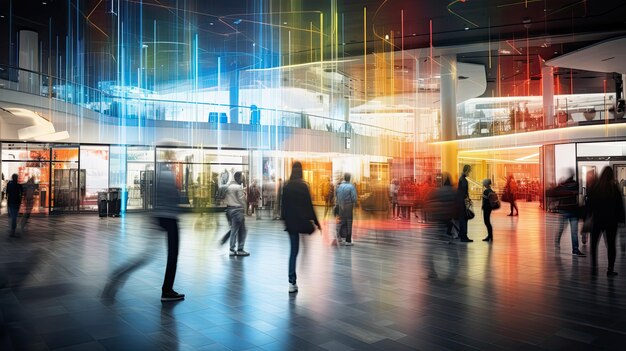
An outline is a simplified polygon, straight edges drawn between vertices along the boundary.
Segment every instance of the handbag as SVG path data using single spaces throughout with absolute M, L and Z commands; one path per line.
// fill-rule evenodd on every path
M 504 202 L 511 202 L 512 198 L 511 197 L 511 193 L 507 191 L 502 194 L 501 201 Z
M 316 230 L 316 225 L 315 225 L 313 220 L 307 220 L 301 222 L 301 226 L 298 231 L 299 233 L 308 234 L 313 234 Z
M 469 220 L 473 219 L 475 216 L 475 214 L 473 210 L 473 207 L 471 199 L 467 198 L 465 200 L 465 204 L 466 218 Z

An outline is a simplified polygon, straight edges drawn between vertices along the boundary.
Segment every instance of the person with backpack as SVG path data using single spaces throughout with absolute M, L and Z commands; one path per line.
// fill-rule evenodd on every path
M 490 221 L 491 212 L 496 209 L 500 208 L 500 202 L 496 194 L 491 187 L 492 181 L 489 179 L 485 179 L 481 182 L 485 188 L 483 192 L 482 199 L 482 203 L 483 217 L 484 223 L 487 229 L 487 237 L 481 240 L 487 242 L 493 242 L 493 230 L 492 225 Z

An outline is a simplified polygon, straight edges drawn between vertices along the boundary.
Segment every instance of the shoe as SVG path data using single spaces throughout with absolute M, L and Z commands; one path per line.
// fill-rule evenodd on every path
M 487 237 L 481 240 L 484 241 L 486 242 L 491 241 L 491 238 Z
M 251 254 L 243 250 L 239 250 L 236 252 L 236 256 L 248 256 Z
M 184 300 L 185 296 L 184 294 L 181 294 L 174 291 L 170 291 L 172 292 L 163 292 L 161 297 L 161 301 L 173 301 Z
M 354 246 L 353 242 L 347 242 L 343 245 L 348 246 Z
M 506 216 L 513 216 L 513 214 L 511 213 Z
M 236 256 L 237 254 L 237 252 L 233 250 L 230 250 L 229 252 L 229 256 Z
M 473 240 L 468 238 L 469 239 L 462 239 L 459 241 L 464 242 L 473 242 Z
M 520 214 L 517 213 L 513 216 L 518 216 Z
M 613 277 L 618 275 L 618 273 L 614 271 L 610 270 L 608 271 L 607 272 L 607 277 Z
M 586 254 L 585 254 L 578 249 L 574 249 L 572 254 L 575 256 L 580 257 L 586 257 Z
M 289 283 L 289 293 L 294 293 L 298 291 L 298 287 L 296 283 Z

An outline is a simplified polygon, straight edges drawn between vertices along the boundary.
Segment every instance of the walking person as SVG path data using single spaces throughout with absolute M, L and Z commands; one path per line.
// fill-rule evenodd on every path
M 483 192 L 482 199 L 482 205 L 483 217 L 484 223 L 487 229 L 487 237 L 482 240 L 488 242 L 493 242 L 493 229 L 490 220 L 491 213 L 493 209 L 492 204 L 493 203 L 492 198 L 495 194 L 497 202 L 497 196 L 492 189 L 491 185 L 492 183 L 490 179 L 484 179 L 482 183 L 485 188 Z
M 399 183 L 397 179 L 393 179 L 390 185 L 389 196 L 390 196 L 392 212 L 392 219 L 400 219 L 400 210 L 398 205 Z
M 279 178 L 277 187 L 276 192 L 277 193 L 275 210 L 274 215 L 274 220 L 279 220 L 281 219 L 282 207 L 282 201 L 281 201 L 283 189 L 283 182 L 282 178 Z
M 557 209 L 560 215 L 555 241 L 555 246 L 558 250 L 560 247 L 560 240 L 564 230 L 566 221 L 569 221 L 571 234 L 572 248 L 572 255 L 580 257 L 585 257 L 586 255 L 579 250 L 578 235 L 578 222 L 579 212 L 578 199 L 579 189 L 577 181 L 574 178 L 574 169 L 568 169 L 568 177 L 557 186 L 552 195 L 558 199 Z
M 353 246 L 352 235 L 353 211 L 357 201 L 357 195 L 355 186 L 350 181 L 351 177 L 350 173 L 345 173 L 343 179 L 343 180 L 336 190 L 336 205 L 338 208 L 339 223 L 337 235 L 337 245 Z
M 256 180 L 253 180 L 250 186 L 248 187 L 247 192 L 247 200 L 246 211 L 248 215 L 254 215 L 260 196 L 260 191 L 258 186 Z
M 325 204 L 326 204 L 324 217 L 325 215 L 325 218 L 328 214 L 328 213 L 333 211 L 335 204 L 335 187 L 331 179 L 330 178 L 327 184 L 327 188 L 325 196 Z
M 167 247 L 168 251 L 165 275 L 162 287 L 161 301 L 172 301 L 183 300 L 186 295 L 176 292 L 173 288 L 177 267 L 177 263 L 179 251 L 179 237 L 178 216 L 181 211 L 180 203 L 181 199 L 180 193 L 176 183 L 173 168 L 177 165 L 173 164 L 176 160 L 175 151 L 167 149 L 164 153 L 164 159 L 168 162 L 159 164 L 159 170 L 156 187 L 156 206 L 152 214 L 157 221 L 160 227 L 164 229 L 167 233 Z
M 21 204 L 23 195 L 23 189 L 22 185 L 18 183 L 18 175 L 13 173 L 11 181 L 9 181 L 6 188 L 7 200 L 8 214 L 10 218 L 10 236 L 15 237 L 19 236 L 16 232 L 17 222 L 17 218 Z
M 599 179 L 591 191 L 589 191 L 589 206 L 591 213 L 593 223 L 591 236 L 592 262 L 592 273 L 597 275 L 597 250 L 599 238 L 604 231 L 608 258 L 607 277 L 615 277 L 618 273 L 614 271 L 614 266 L 616 258 L 616 238 L 618 223 L 625 223 L 625 217 L 624 206 L 618 185 L 615 181 L 613 170 L 611 167 L 605 167 L 601 174 Z
M 285 230 L 289 233 L 291 247 L 288 267 L 289 293 L 298 292 L 296 266 L 297 257 L 299 250 L 300 233 L 306 232 L 310 231 L 311 221 L 321 230 L 321 226 L 314 211 L 310 191 L 308 185 L 303 179 L 303 174 L 301 162 L 297 161 L 292 164 L 292 172 L 289 180 L 284 186 L 282 197 L 278 200 L 282 202 L 282 211 L 281 216 L 285 223 Z
M 23 216 L 20 223 L 20 232 L 24 233 L 26 226 L 32 212 L 34 205 L 34 196 L 37 186 L 34 182 L 34 177 L 31 176 L 27 182 L 23 186 L 23 195 L 25 203 L 25 207 Z
M 457 209 L 457 215 L 459 227 L 459 237 L 461 242 L 473 242 L 473 240 L 468 237 L 467 232 L 468 220 L 466 208 L 466 203 L 471 204 L 471 200 L 469 197 L 469 185 L 467 180 L 467 176 L 471 173 L 471 166 L 466 164 L 463 168 L 463 171 L 459 179 L 458 185 L 456 205 Z
M 518 208 L 516 204 L 517 184 L 512 174 L 507 177 L 504 192 L 504 196 L 510 204 L 510 212 L 507 216 L 518 216 L 519 212 Z M 514 211 L 512 211 L 515 210 L 515 214 Z
M 245 224 L 245 218 L 246 198 L 244 190 L 242 186 L 242 173 L 238 171 L 234 173 L 234 179 L 230 182 L 226 191 L 225 199 L 227 215 L 230 223 L 230 247 L 229 256 L 250 256 L 248 252 L 244 251 L 244 247 L 247 234 L 247 230 Z

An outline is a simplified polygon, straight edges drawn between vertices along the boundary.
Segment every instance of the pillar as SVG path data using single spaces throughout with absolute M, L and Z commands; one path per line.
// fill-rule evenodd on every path
M 454 180 L 458 175 L 457 148 L 455 141 L 457 136 L 457 118 L 456 111 L 457 107 L 456 100 L 457 74 L 457 62 L 456 55 L 444 55 L 440 57 L 441 68 L 440 79 L 440 95 L 441 117 L 441 140 L 444 141 L 441 152 L 442 158 L 442 172 L 448 172 Z
M 243 121 L 239 121 L 239 71 L 236 67 L 232 72 L 229 72 L 229 93 L 230 115 L 230 123 L 246 123 L 245 120 L 251 116 L 244 117 Z
M 26 72 L 28 71 L 39 72 L 39 52 L 38 33 L 31 30 L 19 30 L 19 44 L 18 65 L 21 70 L 18 72 L 19 82 L 19 87 L 20 91 L 39 95 L 40 91 L 40 77 L 38 74 Z
M 554 105 L 554 80 L 553 67 L 543 65 L 542 68 L 542 82 L 543 102 L 544 120 L 543 118 L 544 128 L 549 128 L 555 126 Z

